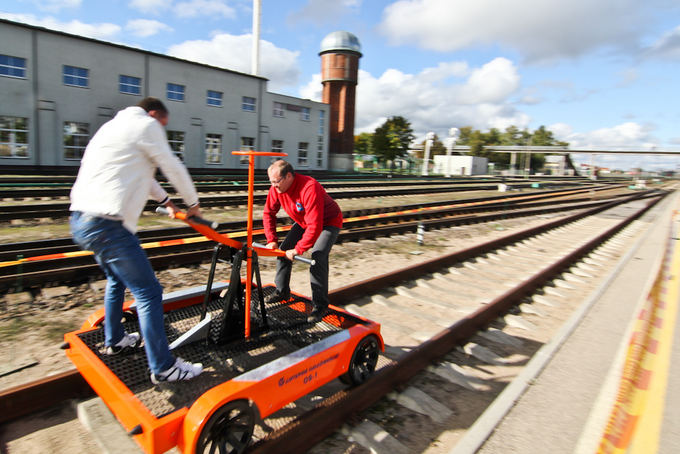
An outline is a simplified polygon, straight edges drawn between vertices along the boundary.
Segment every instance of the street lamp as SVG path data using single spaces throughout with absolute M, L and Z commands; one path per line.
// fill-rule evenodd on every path
M 450 159 L 453 147 L 456 142 L 460 132 L 458 128 L 453 127 L 449 129 L 449 136 L 446 140 L 446 145 L 447 155 L 446 153 L 445 177 L 449 178 L 451 175 L 450 167 L 451 165 L 451 159 Z
M 425 149 L 422 172 L 421 173 L 422 176 L 428 176 L 429 158 L 430 152 L 433 142 L 435 136 L 434 132 L 428 132 L 426 136 Z

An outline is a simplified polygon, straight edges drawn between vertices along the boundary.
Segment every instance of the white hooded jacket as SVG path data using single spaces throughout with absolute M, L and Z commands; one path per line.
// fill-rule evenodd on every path
M 190 176 L 185 167 L 169 147 L 164 129 L 160 122 L 152 117 L 141 107 L 133 106 L 120 111 L 114 118 L 103 125 L 90 141 L 85 151 L 76 181 L 71 191 L 71 203 L 70 210 L 122 220 L 124 227 L 133 233 L 137 232 L 137 223 L 146 203 L 149 198 L 161 202 L 167 197 L 166 191 L 159 185 L 154 176 L 158 167 L 178 192 L 189 207 L 198 203 L 198 196 Z

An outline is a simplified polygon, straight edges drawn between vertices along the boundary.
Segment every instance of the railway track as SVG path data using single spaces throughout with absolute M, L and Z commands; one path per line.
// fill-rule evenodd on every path
M 512 217 L 530 216 L 559 211 L 565 211 L 606 204 L 617 198 L 651 196 L 655 191 L 640 192 L 633 195 L 619 194 L 610 199 L 591 200 L 587 197 L 578 197 L 591 190 L 581 189 L 565 191 L 553 191 L 549 193 L 479 199 L 442 205 L 441 202 L 403 207 L 398 211 L 388 211 L 391 209 L 359 210 L 344 213 L 345 223 L 337 242 L 356 241 L 367 238 L 373 238 L 414 231 L 421 225 L 427 229 L 448 226 L 484 222 Z M 59 257 L 78 249 L 68 239 L 41 242 L 29 246 L 15 245 L 0 246 L 0 291 L 28 288 L 36 288 L 49 283 L 81 282 L 100 275 L 100 270 L 91 256 L 75 256 Z M 210 242 L 194 235 L 185 240 L 181 238 L 188 233 L 186 229 L 162 230 L 140 234 L 153 267 L 157 270 L 175 266 L 199 263 L 209 259 L 212 249 Z M 220 230 L 236 238 L 243 238 L 244 223 L 237 222 L 222 225 Z M 49 258 L 49 260 L 30 260 L 35 256 Z M 258 242 L 264 237 L 259 233 L 255 238 Z
M 434 179 L 430 180 L 401 179 L 377 180 L 373 179 L 353 180 L 338 180 L 320 181 L 327 190 L 382 188 L 389 186 L 400 187 L 475 186 L 481 186 L 491 188 L 495 185 L 502 182 L 511 185 L 522 185 L 541 184 L 545 187 L 566 186 L 574 186 L 592 183 L 587 181 L 566 179 L 560 180 L 548 181 L 517 179 L 483 178 L 475 179 L 462 178 L 458 179 Z M 69 197 L 72 184 L 71 182 L 53 183 L 0 183 L 0 200 L 43 199 L 53 199 Z M 198 193 L 227 193 L 242 192 L 247 183 L 245 180 L 219 181 L 198 181 L 193 182 Z M 271 185 L 266 180 L 254 183 L 254 190 L 259 191 L 267 191 Z M 174 188 L 167 183 L 162 185 L 169 193 L 174 194 Z
M 362 185 L 362 189 L 351 189 L 345 190 L 329 189 L 328 193 L 335 199 L 368 198 L 389 196 L 450 193 L 476 191 L 493 191 L 497 190 L 497 184 L 455 184 L 447 183 L 443 185 L 419 185 L 411 186 L 402 184 L 398 182 L 391 187 L 386 187 L 386 183 L 382 182 L 373 187 Z M 68 217 L 70 202 L 36 203 L 7 203 L 0 205 L 0 222 L 18 219 L 42 219 L 47 218 L 58 219 Z M 247 202 L 247 196 L 241 186 L 236 194 L 204 195 L 200 197 L 201 206 L 205 208 L 218 207 L 235 207 L 244 206 Z M 582 186 L 591 188 L 602 187 L 602 185 L 584 184 L 578 182 L 548 183 L 559 187 Z M 263 188 L 254 195 L 254 204 L 263 204 L 266 198 L 267 191 Z M 524 182 L 512 183 L 512 187 L 517 189 L 530 188 L 536 183 Z M 148 212 L 153 212 L 158 204 L 148 203 L 144 210 Z M 177 200 L 177 205 L 182 206 L 181 201 Z
M 651 199 L 618 200 L 412 266 L 337 289 L 331 293 L 332 302 L 381 322 L 387 347 L 374 378 L 354 389 L 343 389 L 335 381 L 266 419 L 256 431 L 257 440 L 249 452 L 364 452 L 374 448 L 371 433 L 383 440 L 382 449 L 397 452 L 423 452 L 431 442 L 446 432 L 445 427 L 467 427 L 483 408 L 521 368 L 559 322 L 597 281 L 643 230 L 644 224 L 635 222 L 663 198 L 663 193 Z M 69 398 L 86 396 L 91 392 L 74 370 L 55 377 L 0 393 L 0 422 L 5 422 Z M 461 429 L 449 434 L 448 443 L 460 436 Z M 347 421 L 354 423 L 333 435 Z

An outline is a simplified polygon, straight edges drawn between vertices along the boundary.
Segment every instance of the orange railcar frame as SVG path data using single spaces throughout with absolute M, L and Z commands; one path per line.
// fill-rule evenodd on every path
M 361 321 L 320 341 L 246 372 L 206 391 L 188 408 L 184 407 L 157 419 L 124 383 L 97 357 L 77 335 L 98 328 L 103 318 L 103 310 L 95 312 L 80 330 L 68 333 L 64 337 L 69 346 L 66 354 L 93 389 L 102 398 L 128 433 L 138 426 L 142 432 L 134 436 L 135 440 L 146 453 L 162 453 L 176 446 L 184 453 L 194 453 L 202 429 L 213 413 L 228 402 L 244 399 L 254 405 L 260 417 L 265 418 L 286 405 L 347 372 L 354 351 L 360 340 L 369 335 L 377 336 L 381 350 L 385 350 L 379 324 L 349 313 L 340 308 L 331 306 L 335 312 Z M 202 303 L 202 294 L 165 305 L 163 310 L 167 311 Z M 337 325 L 339 319 L 332 311 L 323 321 Z M 125 310 L 131 310 L 133 301 L 124 304 Z
M 338 307 L 330 306 L 333 311 L 350 319 L 356 319 L 357 323 L 323 339 L 242 374 L 211 388 L 196 399 L 189 408 L 183 407 L 160 418 L 155 417 L 134 394 L 91 350 L 77 335 L 98 328 L 104 319 L 104 309 L 99 310 L 89 317 L 80 330 L 65 334 L 66 354 L 93 389 L 102 399 L 127 431 L 134 431 L 134 438 L 146 453 L 159 454 L 177 445 L 183 453 L 194 453 L 203 428 L 213 413 L 226 403 L 238 400 L 248 400 L 263 419 L 286 405 L 347 372 L 355 349 L 361 340 L 368 336 L 375 336 L 383 352 L 384 346 L 379 324 L 349 313 Z M 250 336 L 250 304 L 253 284 L 252 251 L 264 256 L 282 256 L 283 251 L 252 246 L 253 215 L 254 156 L 287 156 L 283 153 L 248 151 L 234 151 L 233 155 L 246 155 L 249 159 L 247 246 L 247 267 L 245 283 L 245 339 Z M 242 244 L 203 225 L 194 223 L 179 211 L 175 216 L 183 220 L 210 239 L 239 249 Z M 202 303 L 203 293 L 164 304 L 164 312 Z M 343 328 L 340 318 L 331 312 L 323 320 Z M 124 311 L 134 311 L 133 301 L 127 301 L 123 307 Z

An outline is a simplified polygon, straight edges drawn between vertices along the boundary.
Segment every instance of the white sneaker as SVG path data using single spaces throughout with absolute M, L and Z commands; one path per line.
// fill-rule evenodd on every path
M 119 342 L 112 346 L 107 346 L 105 349 L 105 355 L 115 355 L 133 350 L 140 346 L 141 342 L 141 338 L 140 333 L 134 332 L 132 333 L 124 333 L 123 337 Z
M 161 382 L 171 382 L 191 379 L 201 374 L 203 367 L 201 363 L 193 363 L 187 362 L 182 359 L 177 357 L 173 366 L 166 370 L 157 374 L 151 373 L 151 379 L 152 383 L 157 384 Z

